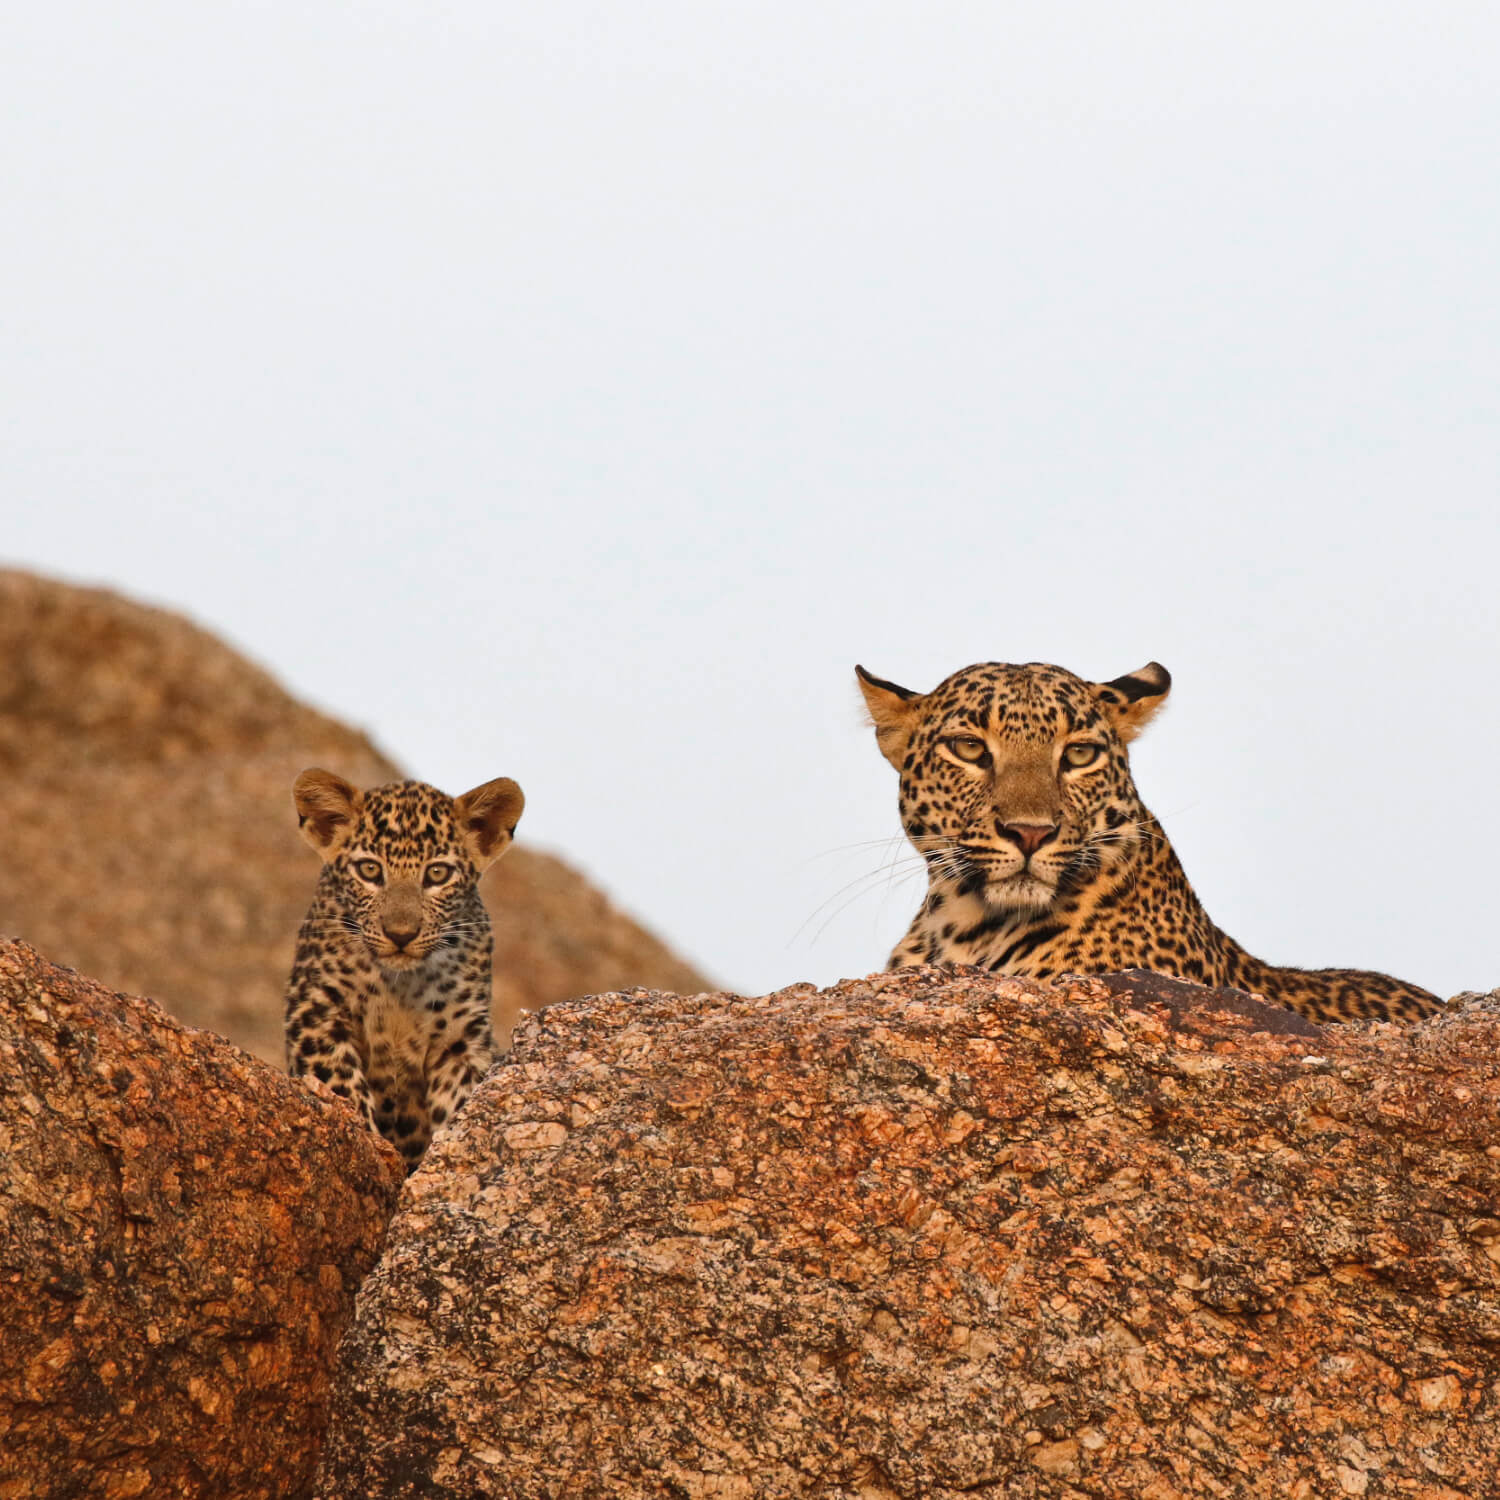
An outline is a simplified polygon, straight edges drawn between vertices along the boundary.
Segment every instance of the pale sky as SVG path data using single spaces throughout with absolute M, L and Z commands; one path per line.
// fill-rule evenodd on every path
M 852 664 L 923 690 L 970 661 L 1045 659 L 1105 679 L 1159 658 L 1176 679 L 1170 707 L 1135 748 L 1136 777 L 1217 923 L 1268 961 L 1377 967 L 1444 992 L 1500 985 L 1495 923 L 1500 654 L 1500 10 L 1478 4 L 709 4 L 146 4 L 46 4 L 10 15 L 0 59 L 0 557 L 181 610 L 266 664 L 291 690 L 367 730 L 412 772 L 453 792 L 506 773 L 528 792 L 522 838 L 564 854 L 712 975 L 747 992 L 878 969 L 918 903 L 922 880 L 873 874 L 898 852 L 895 780 L 861 721 Z

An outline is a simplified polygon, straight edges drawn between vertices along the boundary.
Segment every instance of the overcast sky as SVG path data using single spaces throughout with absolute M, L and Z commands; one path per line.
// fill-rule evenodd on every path
M 877 969 L 919 902 L 921 878 L 875 874 L 897 853 L 896 786 L 857 708 L 853 662 L 922 690 L 971 661 L 1044 659 L 1105 679 L 1159 658 L 1176 679 L 1171 705 L 1135 749 L 1136 776 L 1217 922 L 1268 961 L 1379 967 L 1445 992 L 1500 984 L 1496 923 L 1500 697 L 1500 11 L 1487 4 L 760 3 L 92 4 L 17 9 L 0 55 L 0 556 L 186 611 L 272 669 L 293 691 L 367 729 L 412 772 L 452 791 L 507 773 L 529 794 L 522 836 L 571 858 L 712 975 L 750 992 Z

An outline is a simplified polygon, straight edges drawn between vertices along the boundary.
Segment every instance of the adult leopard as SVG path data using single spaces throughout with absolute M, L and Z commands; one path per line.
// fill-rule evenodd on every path
M 1368 1018 L 1415 1020 L 1442 1008 L 1435 994 L 1383 974 L 1358 970 L 1282 968 L 1259 961 L 1215 925 L 1196 896 L 1167 837 L 1139 797 L 1130 771 L 1127 746 L 1165 702 L 1171 684 L 1167 670 L 1154 661 L 1135 673 L 1095 684 L 1053 665 L 984 663 L 955 672 L 930 693 L 921 694 L 855 669 L 884 756 L 900 773 L 900 813 L 907 836 L 926 861 L 930 886 L 920 910 L 890 957 L 889 968 L 948 961 L 1031 978 L 1138 968 L 1255 992 L 1318 1022 Z

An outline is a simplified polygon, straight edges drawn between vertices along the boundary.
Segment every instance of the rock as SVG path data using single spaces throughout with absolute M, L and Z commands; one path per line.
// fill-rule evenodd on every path
M 318 862 L 297 836 L 290 791 L 295 776 L 308 765 L 325 764 L 363 787 L 404 775 L 365 736 L 299 703 L 241 655 L 180 617 L 117 596 L 12 571 L 0 571 L 0 815 L 8 855 L 0 864 L 0 934 L 23 937 L 47 953 L 124 990 L 156 996 L 184 1021 L 211 1027 L 271 1062 L 282 1060 L 282 1001 L 295 938 L 318 875 Z M 559 860 L 521 848 L 491 870 L 483 889 L 497 926 L 495 1024 L 502 1043 L 520 1008 L 639 982 L 688 991 L 704 987 L 702 979 Z
M 513 1062 L 492 1072 L 413 1179 L 343 1347 L 328 1449 L 315 1494 L 322 1497 L 865 1497 L 1321 1497 L 1346 1493 L 1440 1497 L 1493 1494 L 1500 1427 L 1500 1016 L 1473 1008 L 1406 1030 L 1383 1024 L 1289 1032 L 1284 1011 L 1146 977 L 1031 982 L 931 968 L 758 998 L 621 993 L 556 1006 L 519 1028 Z
M 5 1500 L 140 1496 L 200 1500 L 292 1496 L 304 1491 L 322 1439 L 336 1344 L 351 1315 L 355 1290 L 377 1257 L 402 1176 L 395 1154 L 336 1104 L 318 1099 L 211 1033 L 185 1030 L 150 1002 L 118 994 L 46 962 L 24 943 L 0 943 L 0 1496 Z

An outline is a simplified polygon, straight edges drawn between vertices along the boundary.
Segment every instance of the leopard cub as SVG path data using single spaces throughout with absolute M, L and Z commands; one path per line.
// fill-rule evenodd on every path
M 394 1143 L 411 1171 L 421 1159 L 435 1129 L 451 1118 L 495 1059 L 490 1017 L 493 945 L 490 921 L 477 889 L 480 876 L 509 846 L 525 803 L 521 788 L 510 778 L 494 779 L 455 799 L 422 782 L 404 781 L 362 792 L 330 771 L 309 768 L 297 778 L 293 794 L 302 834 L 325 861 L 312 904 L 300 930 L 286 997 L 285 1025 L 288 1072 L 316 1077 L 357 1109 L 367 1126 Z

